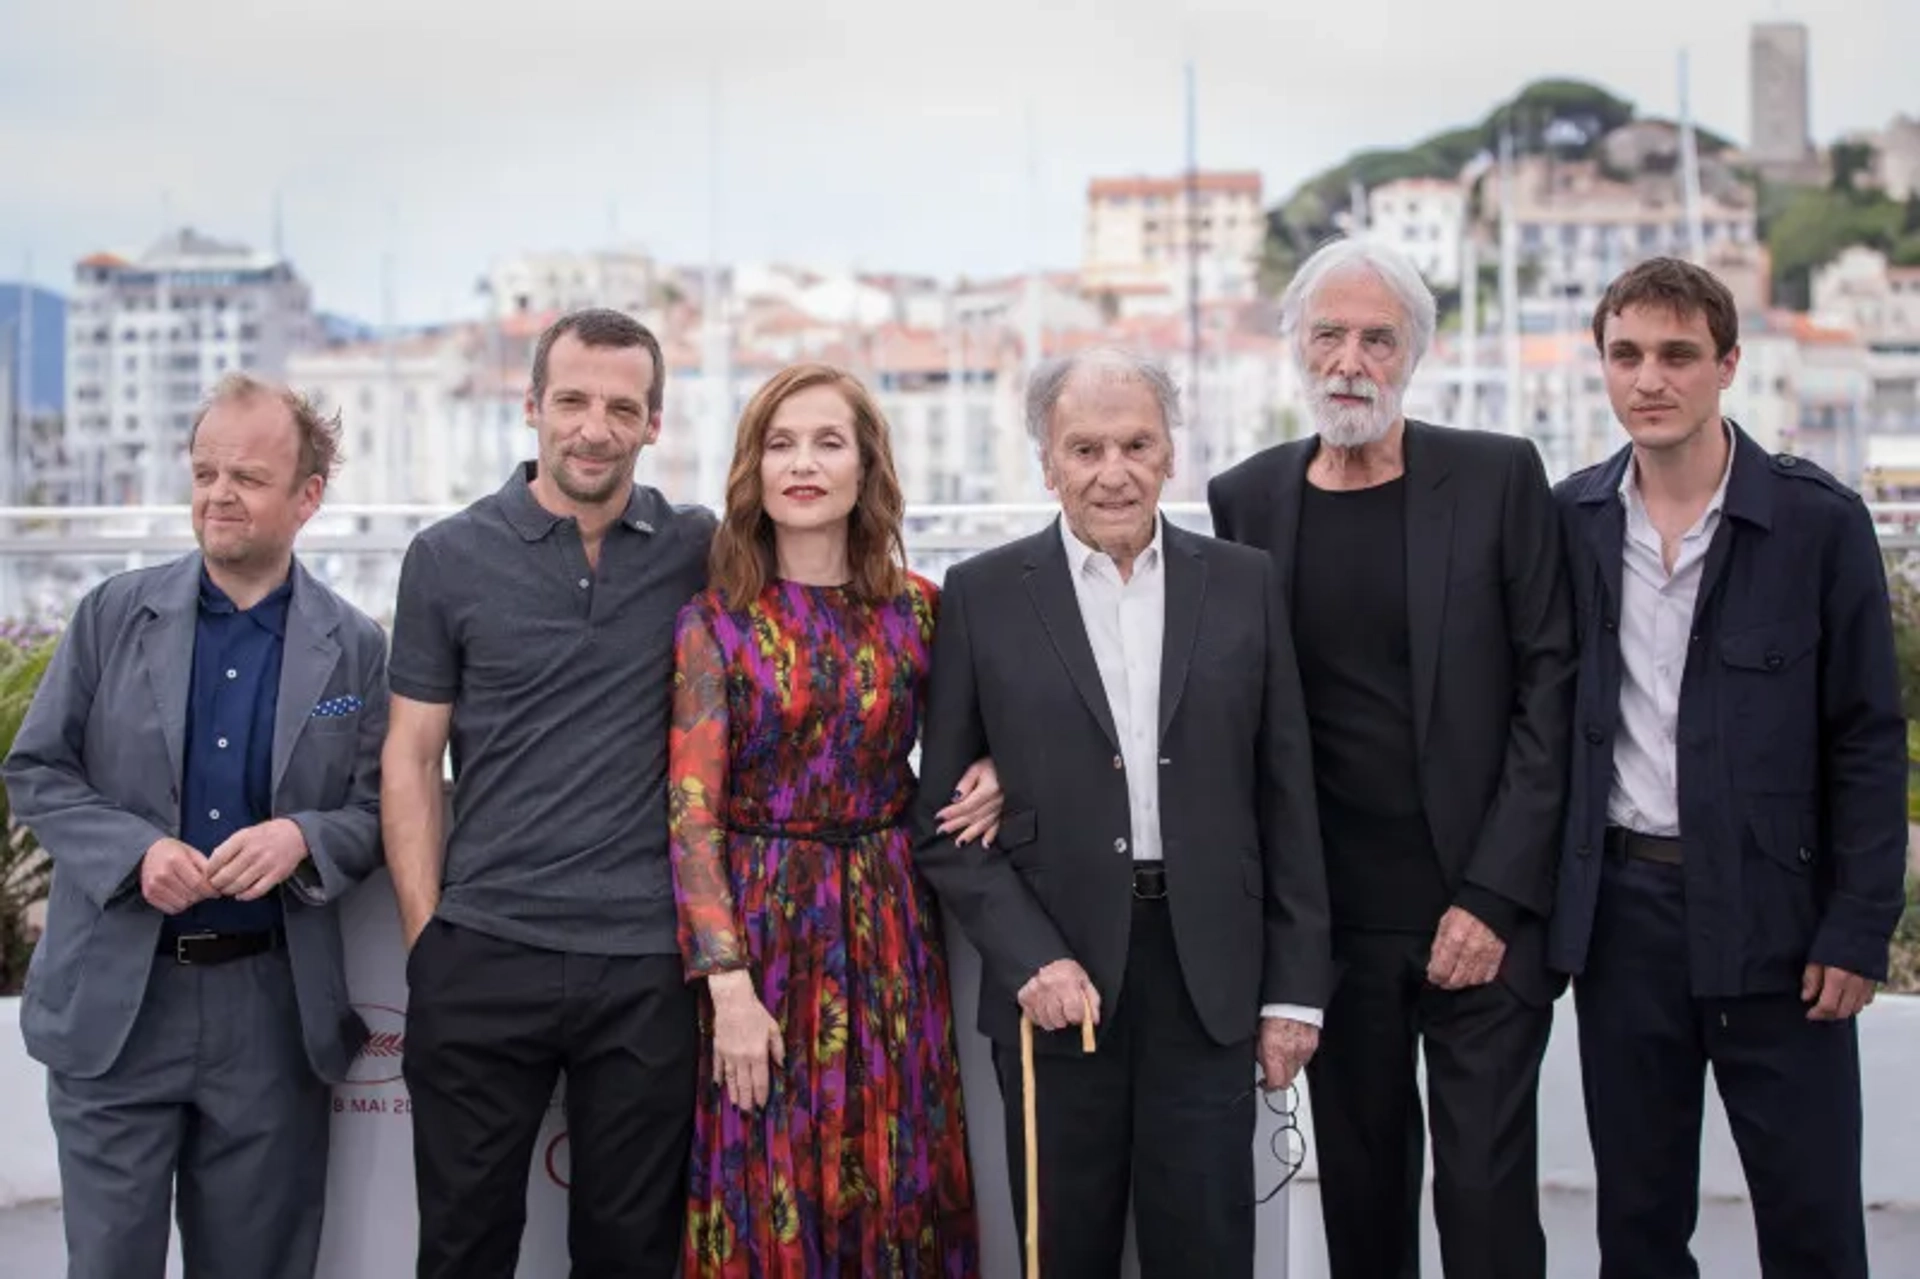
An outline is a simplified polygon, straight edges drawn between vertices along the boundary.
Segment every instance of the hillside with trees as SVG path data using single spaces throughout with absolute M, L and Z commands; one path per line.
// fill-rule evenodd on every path
M 1486 165 L 1497 152 L 1502 131 L 1511 126 L 1515 156 L 1548 155 L 1567 160 L 1605 160 L 1604 140 L 1627 124 L 1671 122 L 1638 114 L 1635 105 L 1593 84 L 1569 79 L 1544 79 L 1531 84 L 1476 123 L 1440 132 L 1405 148 L 1366 150 L 1307 180 L 1269 210 L 1262 265 L 1263 286 L 1277 293 L 1308 252 L 1341 230 L 1335 218 L 1349 209 L 1355 185 L 1365 189 L 1404 178 L 1458 179 L 1476 161 Z M 1738 154 L 1726 138 L 1696 124 L 1695 133 L 1704 182 L 1736 181 L 1756 192 L 1758 231 L 1772 255 L 1774 296 L 1780 304 L 1803 309 L 1808 304 L 1812 272 L 1850 245 L 1864 244 L 1887 253 L 1896 264 L 1920 265 L 1920 196 L 1899 203 L 1859 181 L 1874 163 L 1870 148 L 1855 144 L 1836 145 L 1832 151 L 1833 180 L 1826 187 L 1795 187 L 1764 183 L 1737 166 Z M 1469 194 L 1469 210 L 1478 215 L 1479 183 Z
M 1795 187 L 1760 184 L 1760 231 L 1771 252 L 1774 295 L 1780 305 L 1801 309 L 1810 305 L 1812 273 L 1850 245 L 1863 245 L 1885 253 L 1894 266 L 1920 266 L 1920 192 L 1901 203 L 1856 181 L 1865 165 L 1844 156 L 1851 148 L 1835 147 L 1833 180 L 1827 187 Z

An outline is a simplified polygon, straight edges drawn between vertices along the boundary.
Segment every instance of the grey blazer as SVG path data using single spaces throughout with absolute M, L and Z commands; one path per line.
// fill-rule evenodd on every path
M 87 594 L 72 617 L 3 766 L 15 818 L 32 829 L 54 864 L 46 930 L 30 966 L 20 1018 L 28 1052 L 56 1072 L 94 1078 L 112 1068 L 133 1025 L 158 944 L 162 915 L 141 896 L 138 871 L 146 849 L 158 838 L 179 835 L 180 788 L 201 560 L 197 552 L 165 565 L 114 576 Z M 272 750 L 273 813 L 299 824 L 311 857 L 279 890 L 308 1059 L 320 1078 L 338 1083 L 366 1038 L 366 1027 L 348 1004 L 335 902 L 382 862 L 378 814 L 379 758 L 387 715 L 386 642 L 380 627 L 313 577 L 295 560 Z M 357 711 L 315 718 L 319 702 L 358 698 Z

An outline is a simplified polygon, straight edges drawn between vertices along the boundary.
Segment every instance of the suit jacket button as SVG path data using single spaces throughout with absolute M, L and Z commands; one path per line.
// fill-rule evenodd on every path
M 1124 853 L 1127 851 L 1127 841 L 1123 838 L 1117 838 L 1114 842 L 1114 848 L 1117 853 Z
M 1813 861 L 1813 856 L 1810 850 L 1804 847 L 1800 847 L 1797 853 L 1799 861 L 1804 864 L 1809 864 Z
M 1598 745 L 1604 741 L 1605 735 L 1597 726 L 1589 725 L 1585 731 L 1586 740 L 1591 744 Z
M 1113 756 L 1112 765 L 1115 770 L 1119 770 L 1123 769 L 1123 761 L 1121 755 L 1117 754 Z
M 1617 621 L 1611 616 L 1607 616 L 1603 618 L 1602 625 L 1604 630 L 1610 633 L 1617 631 Z
M 1584 858 L 1590 856 L 1591 852 L 1590 844 L 1582 843 L 1577 848 L 1577 855 Z
M 1783 655 L 1777 651 L 1769 651 L 1765 654 L 1764 663 L 1768 670 L 1777 670 L 1783 665 L 1784 661 Z

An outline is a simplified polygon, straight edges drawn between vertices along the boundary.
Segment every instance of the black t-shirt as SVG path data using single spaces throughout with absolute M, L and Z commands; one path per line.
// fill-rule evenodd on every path
M 1337 492 L 1304 486 L 1294 573 L 1293 623 L 1307 711 L 1311 726 L 1332 910 L 1336 928 L 1430 931 L 1447 906 L 1448 894 L 1423 811 L 1418 781 L 1407 599 L 1406 484 L 1403 478 L 1364 489 Z

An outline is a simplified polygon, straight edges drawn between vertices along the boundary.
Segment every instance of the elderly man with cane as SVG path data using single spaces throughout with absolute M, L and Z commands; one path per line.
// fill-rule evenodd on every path
M 1252 1275 L 1254 1248 L 1253 1142 L 1256 1061 L 1266 1088 L 1286 1087 L 1312 1054 L 1331 978 L 1325 885 L 1305 717 L 1290 632 L 1269 556 L 1186 531 L 1161 518 L 1157 503 L 1172 470 L 1179 395 L 1159 366 L 1121 351 L 1093 350 L 1042 367 L 1029 387 L 1028 422 L 1062 515 L 1042 531 L 957 566 L 946 577 L 929 697 L 917 862 L 984 958 L 979 1026 L 992 1041 L 1011 1131 L 1027 1158 L 1013 1169 L 1017 1217 L 1074 1224 L 1044 1232 L 1028 1273 L 1043 1259 L 1049 1279 L 1109 1279 L 1119 1273 L 1130 1202 L 1144 1279 L 1202 1274 L 1227 1279 Z M 961 846 L 937 832 L 937 805 L 972 760 L 991 752 L 1007 799 L 996 842 Z M 1021 1129 L 1038 1092 L 1045 1100 L 1035 1146 Z M 1034 1041 L 1029 1079 L 1016 1054 L 1023 1035 Z

